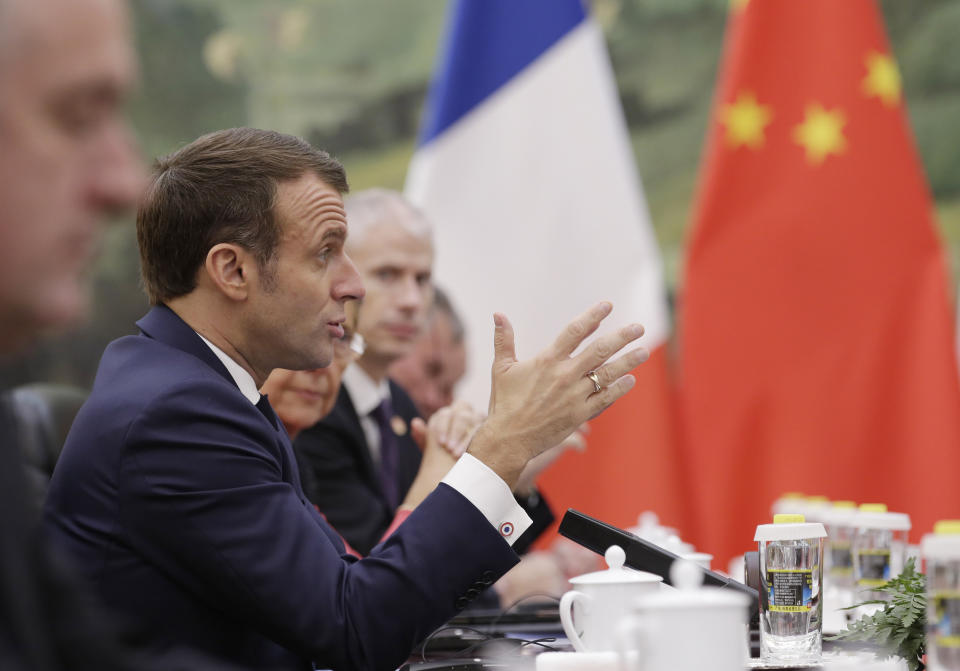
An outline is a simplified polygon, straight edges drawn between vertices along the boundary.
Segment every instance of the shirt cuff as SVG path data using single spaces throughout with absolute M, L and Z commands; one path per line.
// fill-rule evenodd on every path
M 531 526 L 532 520 L 517 502 L 507 484 L 485 464 L 470 454 L 464 453 L 441 481 L 459 492 L 478 509 L 510 545 Z

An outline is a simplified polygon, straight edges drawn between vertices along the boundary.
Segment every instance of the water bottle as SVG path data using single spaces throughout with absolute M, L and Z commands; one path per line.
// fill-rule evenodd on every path
M 856 520 L 856 531 L 853 542 L 853 560 L 856 600 L 888 600 L 887 595 L 875 589 L 900 574 L 906 559 L 908 536 L 911 525 L 909 515 L 902 513 L 888 512 L 885 504 L 861 504 Z M 856 616 L 874 613 L 883 606 L 874 605 L 860 608 Z
M 824 630 L 828 632 L 839 632 L 848 626 L 848 611 L 842 610 L 854 604 L 854 579 L 852 547 L 856 529 L 857 508 L 853 501 L 834 501 L 831 506 L 823 515 L 823 521 L 828 534 L 824 552 Z
M 945 520 L 937 523 L 932 534 L 924 536 L 921 547 L 926 566 L 927 588 L 927 640 L 928 670 L 933 671 L 960 671 L 960 520 Z
M 822 523 L 807 523 L 803 514 L 776 514 L 773 524 L 764 524 L 757 527 L 755 539 L 758 543 L 762 589 L 760 602 L 761 659 L 768 663 L 783 664 L 798 664 L 815 663 L 820 660 L 822 647 L 822 584 L 823 544 L 826 532 Z

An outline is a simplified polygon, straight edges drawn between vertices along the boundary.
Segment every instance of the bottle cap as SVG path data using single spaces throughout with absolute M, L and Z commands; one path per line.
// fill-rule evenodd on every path
M 886 504 L 880 503 L 862 503 L 859 508 L 860 512 L 879 513 L 886 513 L 888 510 Z
M 828 536 L 822 523 L 816 522 L 804 522 L 804 515 L 788 514 L 775 515 L 774 524 L 767 524 L 757 525 L 754 541 L 780 541 L 822 538 Z
M 786 492 L 771 503 L 771 513 L 775 514 L 786 512 L 801 512 L 805 510 L 807 503 L 805 494 L 797 492 Z
M 830 507 L 823 512 L 822 516 L 822 520 L 827 526 L 846 527 L 854 527 L 859 513 L 858 509 L 853 501 L 845 500 L 841 501 L 834 501 Z
M 909 531 L 912 525 L 909 516 L 905 513 L 889 512 L 886 505 L 881 503 L 865 503 L 860 505 L 858 514 L 854 520 L 858 529 L 880 529 L 898 531 Z
M 925 559 L 930 560 L 944 559 L 953 560 L 960 558 L 960 520 L 941 520 L 935 524 L 933 533 L 924 536 L 921 543 L 921 552 Z
M 940 535 L 955 535 L 960 534 L 960 520 L 940 520 L 934 524 L 934 533 Z

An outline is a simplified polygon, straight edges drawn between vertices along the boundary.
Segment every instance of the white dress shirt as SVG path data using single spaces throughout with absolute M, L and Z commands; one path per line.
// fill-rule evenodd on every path
M 377 423 L 370 413 L 379 406 L 384 399 L 390 398 L 390 391 L 387 379 L 383 379 L 380 383 L 375 382 L 359 365 L 349 365 L 341 377 L 341 383 L 349 396 L 360 422 L 373 463 L 379 468 L 381 456 L 381 440 L 380 431 Z
M 469 454 L 463 454 L 441 481 L 456 490 L 476 507 L 510 545 L 532 524 L 532 520 L 514 498 L 508 485 L 485 464 Z M 375 404 L 362 411 L 353 395 L 351 388 L 347 387 L 362 424 L 365 417 L 373 424 L 376 441 L 370 441 L 368 432 L 364 429 L 369 445 L 376 443 L 377 449 L 375 461 L 379 461 L 379 431 L 368 413 L 386 397 L 381 395 L 380 386 L 389 394 L 389 387 L 386 379 L 378 386 L 356 365 L 350 365 L 344 373 L 343 380 L 344 385 L 352 371 L 358 371 L 371 385 L 362 392 L 364 404 L 369 404 L 373 400 Z M 219 348 L 202 336 L 197 334 L 222 362 L 245 397 L 254 405 L 261 399 L 252 375 Z M 375 396 L 369 395 L 371 388 Z

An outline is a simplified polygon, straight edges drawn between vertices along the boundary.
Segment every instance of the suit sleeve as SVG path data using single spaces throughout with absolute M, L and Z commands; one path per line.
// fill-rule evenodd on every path
M 543 493 L 536 489 L 528 496 L 515 495 L 516 500 L 532 520 L 532 524 L 513 544 L 514 551 L 521 555 L 526 554 L 531 548 L 533 544 L 555 521 L 555 517 L 551 508 Z
M 121 463 L 120 519 L 134 548 L 227 617 L 241 618 L 277 642 L 312 659 L 319 667 L 340 670 L 397 668 L 417 643 L 518 561 L 512 551 L 474 506 L 452 489 L 441 484 L 393 535 L 360 562 L 345 556 L 326 524 L 283 478 L 283 463 L 272 428 L 244 399 L 222 399 L 212 390 L 205 396 L 195 383 L 162 395 L 131 425 Z

